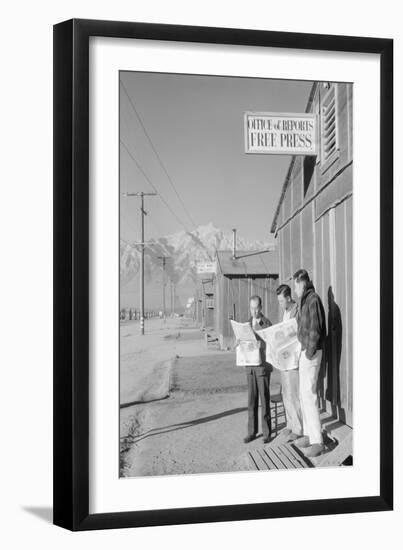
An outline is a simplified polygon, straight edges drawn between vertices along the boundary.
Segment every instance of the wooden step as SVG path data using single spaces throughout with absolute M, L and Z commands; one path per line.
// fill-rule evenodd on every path
M 271 470 L 305 468 L 320 467 L 331 467 L 340 466 L 348 457 L 353 455 L 352 448 L 353 429 L 326 412 L 322 412 L 321 417 L 322 429 L 324 437 L 325 450 L 323 454 L 317 457 L 310 459 L 304 456 L 303 451 L 299 449 L 291 442 L 287 442 L 287 437 L 280 432 L 277 435 L 269 444 L 259 449 L 255 449 L 248 452 L 248 459 L 253 469 L 260 470 Z M 276 412 L 274 404 L 272 404 L 272 413 L 277 412 L 277 422 L 284 415 L 284 411 L 277 405 Z
M 249 460 L 253 468 L 257 470 L 269 470 L 292 469 L 308 468 L 312 467 L 312 463 L 290 443 L 286 443 L 274 446 L 268 445 L 260 449 L 255 449 L 248 452 Z

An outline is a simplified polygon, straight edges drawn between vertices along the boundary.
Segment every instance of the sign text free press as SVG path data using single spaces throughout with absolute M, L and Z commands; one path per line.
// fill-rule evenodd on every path
M 247 112 L 245 115 L 245 153 L 252 153 L 278 154 L 301 155 L 317 155 L 317 131 L 316 116 L 313 114 L 300 114 L 266 113 Z

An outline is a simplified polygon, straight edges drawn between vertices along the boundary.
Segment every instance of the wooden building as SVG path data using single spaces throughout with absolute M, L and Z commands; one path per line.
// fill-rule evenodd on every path
M 318 156 L 296 156 L 292 158 L 272 225 L 271 231 L 275 234 L 278 243 L 280 282 L 288 282 L 297 269 L 304 268 L 308 271 L 323 302 L 327 316 L 327 344 L 320 377 L 320 387 L 321 405 L 334 414 L 343 422 L 352 427 L 353 396 L 352 283 L 353 268 L 352 261 L 353 162 L 352 107 L 352 85 L 347 83 L 315 83 L 312 88 L 306 111 L 317 115 L 319 143 Z
M 215 300 L 214 296 L 215 288 L 214 274 L 212 273 L 207 276 L 205 273 L 203 276 L 199 275 L 197 281 L 197 285 L 195 301 L 196 315 L 196 319 L 200 327 L 210 329 L 214 328 L 214 320 Z
M 258 295 L 262 298 L 263 306 L 263 313 L 273 322 L 277 322 L 279 317 L 276 289 L 278 285 L 278 256 L 277 251 L 260 253 L 252 252 L 240 252 L 236 259 L 233 259 L 233 251 L 216 251 L 215 301 L 215 331 L 219 339 L 220 347 L 225 349 L 233 344 L 233 334 L 230 322 L 231 319 L 241 322 L 246 322 L 250 316 L 249 309 L 249 300 L 252 295 Z

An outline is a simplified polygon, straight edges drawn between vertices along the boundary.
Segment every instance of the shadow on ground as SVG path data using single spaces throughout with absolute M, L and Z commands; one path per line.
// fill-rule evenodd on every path
M 209 422 L 217 420 L 224 417 L 246 411 L 248 409 L 245 407 L 241 407 L 233 409 L 205 417 L 166 426 L 150 430 L 140 435 L 136 438 L 132 440 L 136 443 L 142 440 L 159 434 L 166 433 L 183 429 L 188 428 Z

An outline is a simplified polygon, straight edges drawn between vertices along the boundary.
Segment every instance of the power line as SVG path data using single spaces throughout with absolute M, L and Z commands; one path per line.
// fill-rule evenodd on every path
M 161 194 L 157 189 L 143 169 L 140 164 L 130 151 L 128 147 L 122 139 L 120 139 L 120 143 L 125 149 L 127 153 L 136 165 L 147 181 L 156 192 L 161 199 L 165 205 L 176 219 L 184 228 L 187 233 L 192 234 L 196 237 L 195 233 L 192 233 L 182 220 L 178 217 Z M 207 251 L 207 254 L 210 260 L 212 260 L 211 256 L 208 251 L 206 245 L 201 243 L 202 247 Z M 197 232 L 197 227 L 195 227 L 196 232 Z
M 132 154 L 128 147 L 121 138 L 120 143 L 125 149 L 128 154 L 147 181 L 158 195 L 165 205 L 180 224 L 185 228 L 186 232 L 191 233 L 187 227 L 182 220 L 178 217 L 161 194 L 157 189 L 143 169 L 137 160 Z
M 126 88 L 122 80 L 120 80 L 120 83 L 139 122 L 149 142 L 151 147 L 157 158 L 161 167 L 180 202 L 189 219 L 194 227 L 197 228 L 197 226 L 194 220 L 190 214 L 178 192 L 164 164 L 154 145 L 152 140 L 132 100 L 128 93 Z

